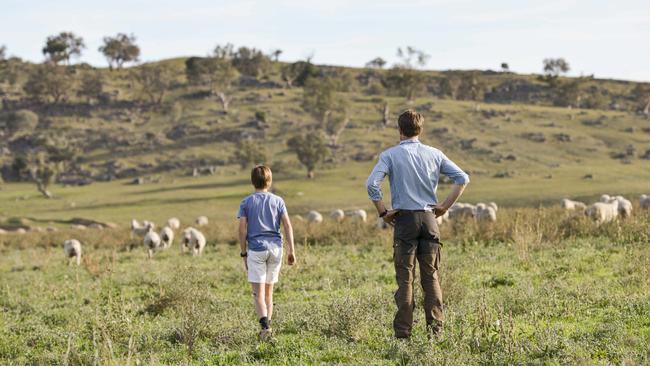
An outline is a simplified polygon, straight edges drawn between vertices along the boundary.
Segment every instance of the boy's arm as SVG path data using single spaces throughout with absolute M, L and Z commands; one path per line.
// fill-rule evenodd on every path
M 238 232 L 241 253 L 247 253 L 247 218 L 245 217 L 241 217 L 239 221 L 239 234 Z M 247 270 L 247 262 L 246 257 L 243 257 L 245 267 L 246 267 Z
M 290 219 L 288 213 L 285 212 L 282 217 L 282 223 L 284 227 L 285 235 L 288 245 L 288 251 L 287 260 L 289 265 L 293 265 L 295 262 L 295 252 L 294 239 L 293 230 Z

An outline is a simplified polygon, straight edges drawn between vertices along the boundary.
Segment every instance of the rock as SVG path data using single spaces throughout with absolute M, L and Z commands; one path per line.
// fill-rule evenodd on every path
M 544 134 L 540 132 L 528 132 L 530 133 L 525 133 L 521 135 L 522 137 L 534 142 L 542 143 L 546 141 L 546 138 Z
M 573 140 L 571 136 L 567 134 L 563 133 L 558 133 L 560 134 L 555 134 L 554 137 L 557 141 L 564 142 L 570 142 Z

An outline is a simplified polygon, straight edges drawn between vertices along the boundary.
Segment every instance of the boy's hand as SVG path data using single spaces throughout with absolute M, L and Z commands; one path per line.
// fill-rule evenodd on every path
M 295 264 L 296 258 L 295 260 L 295 255 L 293 253 L 289 253 L 287 256 L 287 264 L 291 266 Z

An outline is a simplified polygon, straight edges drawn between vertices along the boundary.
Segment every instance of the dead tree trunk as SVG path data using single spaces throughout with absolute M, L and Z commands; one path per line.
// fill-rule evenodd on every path
M 217 92 L 217 95 L 222 105 L 224 112 L 228 113 L 229 102 L 230 103 L 232 99 L 233 98 L 226 96 L 226 94 L 222 92 L 221 92 Z
M 386 127 L 389 125 L 390 121 L 390 114 L 388 102 L 385 102 L 383 106 L 383 126 Z

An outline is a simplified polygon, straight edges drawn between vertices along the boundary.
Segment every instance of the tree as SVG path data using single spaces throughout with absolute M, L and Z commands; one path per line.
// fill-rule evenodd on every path
M 466 100 L 478 101 L 483 99 L 484 87 L 483 83 L 480 80 L 477 72 L 466 72 L 461 76 L 460 80 L 460 84 L 457 95 L 459 99 Z
M 97 100 L 103 92 L 104 81 L 100 73 L 93 71 L 88 71 L 83 74 L 79 88 L 76 94 L 80 97 L 85 97 L 89 104 L 93 99 Z
M 140 85 L 141 92 L 149 98 L 150 102 L 159 105 L 162 103 L 165 94 L 171 87 L 174 81 L 174 75 L 171 69 L 167 66 L 160 64 L 152 65 L 151 63 L 140 67 L 132 73 L 134 78 Z
M 24 91 L 32 98 L 37 100 L 41 100 L 48 97 L 52 97 L 54 104 L 66 98 L 72 86 L 73 81 L 68 70 L 64 67 L 53 64 L 43 64 L 35 67 L 35 69 L 31 72 L 27 81 L 23 87 Z
M 49 190 L 49 187 L 53 182 L 56 175 L 56 165 L 48 161 L 46 156 L 42 154 L 38 154 L 28 166 L 30 177 L 35 184 L 37 189 L 44 197 L 49 199 L 53 197 Z
M 544 75 L 542 79 L 547 82 L 548 82 L 550 86 L 555 86 L 557 78 L 562 75 L 567 73 L 570 69 L 569 64 L 563 58 L 559 58 L 555 59 L 548 58 L 543 60 L 543 69 Z
M 554 100 L 554 105 L 559 106 L 578 108 L 581 106 L 582 97 L 582 93 L 580 89 L 580 81 L 576 79 L 577 80 L 569 80 L 565 82 L 555 84 L 557 89 Z
M 213 51 L 213 57 L 217 59 L 224 60 L 231 60 L 234 58 L 235 54 L 234 47 L 232 44 L 228 43 L 225 45 L 217 45 Z
M 240 165 L 241 169 L 251 168 L 256 165 L 267 163 L 267 153 L 263 143 L 249 139 L 247 140 L 240 141 L 233 156 L 233 161 Z
M 440 85 L 442 93 L 449 96 L 454 100 L 457 100 L 458 98 L 459 91 L 462 85 L 462 79 L 455 75 L 449 75 L 441 80 Z
M 139 61 L 138 60 L 140 53 L 140 48 L 136 44 L 136 39 L 133 34 L 129 35 L 119 33 L 114 37 L 104 37 L 103 40 L 104 44 L 99 47 L 99 51 L 103 53 L 107 60 L 111 71 L 115 68 L 121 69 L 124 63 Z
M 388 71 L 385 81 L 387 88 L 394 90 L 410 102 L 412 102 L 424 89 L 426 81 L 423 74 L 417 70 L 397 65 Z
M 646 83 L 638 83 L 632 91 L 632 95 L 638 104 L 640 108 L 646 116 L 650 115 L 650 84 Z
M 39 122 L 38 115 L 29 110 L 23 109 L 22 110 L 12 111 L 7 113 L 2 116 L 2 120 L 4 121 L 4 127 L 5 131 L 8 136 L 12 136 L 20 132 L 27 133 L 32 133 L 37 126 Z
M 64 60 L 69 65 L 71 57 L 80 57 L 82 50 L 85 46 L 83 39 L 75 35 L 71 32 L 61 32 L 60 34 L 48 37 L 45 45 L 42 50 L 42 52 L 48 59 L 50 61 L 56 64 Z
M 384 128 L 390 125 L 390 111 L 388 102 L 384 99 L 377 107 L 378 111 L 381 112 L 382 118 L 382 127 Z
M 0 61 L 4 61 L 6 58 L 6 46 L 2 45 L 1 47 L 0 45 Z
M 509 66 L 509 64 L 505 62 L 501 63 L 501 71 L 505 73 L 510 71 Z
M 276 49 L 271 52 L 271 55 L 276 63 L 277 61 L 278 63 L 280 55 L 284 52 L 280 49 Z
M 380 57 L 377 57 L 367 62 L 365 66 L 368 68 L 378 69 L 382 69 L 386 64 L 387 63 L 384 59 Z
M 305 84 L 303 92 L 303 99 L 302 106 L 305 111 L 309 113 L 320 123 L 320 127 L 324 129 L 328 135 L 332 146 L 338 146 L 338 139 L 349 122 L 347 110 L 348 106 L 346 100 L 337 95 L 336 91 L 337 87 L 336 82 L 331 78 L 309 78 Z
M 267 75 L 271 68 L 271 61 L 268 56 L 264 55 L 261 51 L 254 48 L 241 47 L 232 55 L 232 65 L 242 74 L 257 77 Z
M 295 153 L 299 161 L 307 170 L 307 176 L 310 180 L 314 178 L 314 172 L 317 166 L 326 156 L 328 152 L 325 141 L 320 133 L 313 131 L 303 135 L 298 135 L 291 138 L 287 141 L 288 148 Z
M 231 97 L 227 94 L 238 76 L 237 71 L 229 60 L 221 58 L 211 57 L 206 58 L 192 57 L 186 60 L 186 76 L 190 84 L 197 85 L 205 85 L 209 87 L 210 93 L 217 96 L 221 102 L 223 109 L 227 114 Z
M 408 46 L 403 49 L 401 47 L 397 49 L 397 55 L 402 61 L 399 65 L 405 68 L 409 69 L 413 69 L 419 67 L 424 67 L 428 62 L 431 56 L 426 53 L 411 46 Z
M 321 73 L 317 66 L 313 65 L 309 60 L 305 61 L 300 61 L 290 64 L 285 65 L 282 69 L 281 73 L 282 75 L 282 79 L 287 83 L 287 87 L 300 86 L 304 86 L 307 80 L 312 77 L 320 77 Z

